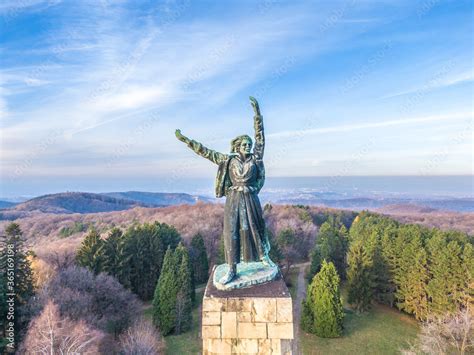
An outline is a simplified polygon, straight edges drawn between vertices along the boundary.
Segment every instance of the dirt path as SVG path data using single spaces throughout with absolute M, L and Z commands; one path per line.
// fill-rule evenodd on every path
M 309 263 L 303 263 L 305 264 L 300 264 L 299 269 L 297 288 L 296 297 L 293 301 L 294 303 L 293 309 L 294 329 L 294 336 L 295 338 L 293 342 L 293 354 L 296 355 L 302 354 L 299 348 L 300 330 L 301 303 L 305 296 L 306 292 L 306 286 L 305 273 L 306 267 Z

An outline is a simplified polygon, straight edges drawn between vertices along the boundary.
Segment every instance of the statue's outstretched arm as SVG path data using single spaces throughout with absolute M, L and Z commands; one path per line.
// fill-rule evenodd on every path
M 252 97 L 250 97 L 251 104 L 254 110 L 255 115 L 254 118 L 255 141 L 254 150 L 254 155 L 259 159 L 263 159 L 265 140 L 264 136 L 263 119 L 262 114 L 261 116 L 259 105 L 256 99 Z
M 215 164 L 219 164 L 227 159 L 227 155 L 210 149 L 202 145 L 202 144 L 183 135 L 178 128 L 175 132 L 176 137 L 181 141 L 187 144 L 187 146 L 193 150 L 197 154 L 215 163 Z

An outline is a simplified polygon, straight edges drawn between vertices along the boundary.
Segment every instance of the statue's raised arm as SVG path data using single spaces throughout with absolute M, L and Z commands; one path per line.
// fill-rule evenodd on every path
M 250 96 L 250 100 L 255 114 L 254 117 L 255 142 L 254 149 L 254 154 L 257 159 L 263 159 L 264 149 L 265 143 L 263 123 L 263 118 L 260 112 L 259 105 L 257 101 L 254 97 Z
M 211 161 L 216 164 L 220 164 L 227 159 L 227 155 L 213 150 L 203 146 L 203 144 L 191 139 L 187 137 L 182 134 L 180 129 L 176 129 L 175 134 L 178 139 L 183 142 L 191 149 L 197 154 Z

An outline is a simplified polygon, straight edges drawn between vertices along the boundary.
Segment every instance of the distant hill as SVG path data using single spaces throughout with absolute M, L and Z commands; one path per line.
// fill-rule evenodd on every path
M 50 213 L 54 214 L 91 213 L 122 211 L 137 207 L 161 207 L 184 204 L 194 204 L 199 201 L 208 202 L 212 200 L 204 197 L 191 195 L 183 193 L 157 193 L 131 191 L 127 192 L 98 193 L 74 192 L 69 192 L 45 195 L 34 198 L 17 204 L 11 203 L 11 205 L 6 204 L 0 211 L 0 220 L 13 220 L 26 217 L 34 213 Z
M 6 201 L 0 200 L 0 209 L 13 207 L 13 206 L 17 205 L 17 203 Z
M 375 211 L 386 214 L 404 214 L 404 215 L 424 213 L 435 213 L 441 211 L 428 207 L 409 204 L 392 204 L 394 205 L 389 205 L 381 207 L 382 208 L 375 209 Z
M 187 193 L 165 193 L 149 192 L 131 191 L 126 192 L 119 192 L 101 193 L 103 195 L 119 199 L 127 200 L 145 204 L 149 206 L 166 206 L 184 204 L 194 204 L 199 201 L 206 202 L 210 202 L 211 199 L 202 196 L 186 194 Z
M 133 201 L 106 196 L 100 194 L 80 192 L 67 192 L 65 193 L 60 193 L 40 196 L 21 203 L 7 210 L 14 212 L 38 212 L 59 214 L 80 213 L 91 213 L 115 211 L 119 211 L 141 206 L 145 208 L 145 204 Z
M 320 206 L 335 208 L 350 209 L 358 211 L 366 209 L 373 210 L 383 209 L 386 207 L 389 209 L 400 210 L 404 213 L 415 212 L 433 212 L 434 210 L 443 211 L 470 212 L 474 212 L 474 199 L 469 197 L 463 198 L 440 197 L 436 198 L 412 197 L 347 197 L 342 194 L 333 194 L 314 192 L 275 192 L 269 193 L 267 192 L 261 195 L 264 202 L 270 202 L 282 204 L 298 204 Z

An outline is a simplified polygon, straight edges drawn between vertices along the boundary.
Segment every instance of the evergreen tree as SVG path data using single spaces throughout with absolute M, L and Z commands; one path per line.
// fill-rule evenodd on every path
M 278 233 L 276 240 L 276 242 L 284 257 L 286 263 L 286 267 L 284 271 L 284 276 L 288 275 L 291 265 L 296 261 L 297 257 L 297 253 L 295 249 L 296 235 L 295 231 L 290 228 L 285 228 Z
M 19 344 L 20 339 L 26 329 L 29 319 L 23 314 L 22 310 L 34 293 L 34 279 L 29 259 L 28 260 L 29 253 L 26 249 L 20 227 L 17 223 L 10 223 L 5 230 L 5 235 L 0 238 L 0 274 L 2 275 L 0 279 L 0 288 L 2 305 L 0 306 L 2 327 L 1 333 L 4 334 L 9 322 L 13 320 L 7 320 L 8 305 L 7 300 L 10 298 L 7 293 L 14 293 L 14 312 L 15 344 Z M 4 343 L 0 343 L 0 347 L 4 345 Z
M 463 273 L 466 287 L 463 288 L 462 293 L 463 296 L 462 303 L 465 308 L 469 307 L 473 307 L 474 299 L 474 249 L 473 244 L 468 242 L 464 247 L 463 254 L 462 259 L 463 257 Z
M 176 281 L 176 272 L 177 268 L 176 261 L 176 256 L 169 246 L 166 252 L 163 263 L 163 265 L 153 299 L 153 322 L 160 330 L 163 335 L 166 335 L 172 332 L 176 322 L 176 314 L 175 310 L 176 302 L 176 296 L 178 292 L 178 284 Z
M 339 284 L 340 280 L 335 267 L 333 263 L 323 260 L 321 270 L 313 279 L 311 283 L 308 287 L 307 297 L 303 308 L 302 325 L 304 329 L 309 332 L 313 332 L 320 337 L 337 337 L 342 334 L 344 313 L 343 312 L 343 307 L 340 295 Z M 312 328 L 308 323 L 313 318 L 313 323 Z
M 82 242 L 76 256 L 76 261 L 79 266 L 85 267 L 90 269 L 94 273 L 96 274 L 101 273 L 104 259 L 103 255 L 103 247 L 104 243 L 99 234 L 97 230 L 92 229 Z
M 113 228 L 109 233 L 108 237 L 103 241 L 103 261 L 102 270 L 110 275 L 114 276 L 119 280 L 124 279 L 124 270 L 126 263 L 126 258 L 124 254 L 124 241 L 123 234 L 121 230 L 117 228 Z
M 334 235 L 332 227 L 330 223 L 326 221 L 321 226 L 318 236 L 317 245 L 318 243 L 322 261 L 325 260 L 328 262 L 332 261 L 332 256 L 334 252 Z
M 395 296 L 396 286 L 393 280 L 394 269 L 396 264 L 393 251 L 394 240 L 396 236 L 397 226 L 395 223 L 391 223 L 384 231 L 380 243 L 380 248 L 382 263 L 375 266 L 381 269 L 376 273 L 379 277 L 375 297 L 379 302 L 393 307 L 395 303 Z
M 175 334 L 179 334 L 190 329 L 192 318 L 191 320 L 192 312 L 192 304 L 195 294 L 191 276 L 191 271 L 188 253 L 185 247 L 181 244 L 179 244 L 175 252 L 177 255 L 177 264 L 178 268 L 177 271 L 178 292 L 176 298 L 176 304 L 175 308 L 176 316 L 176 321 L 174 329 Z
M 316 244 L 319 246 L 319 251 L 321 260 L 325 260 L 328 262 L 333 262 L 338 272 L 339 276 L 343 279 L 345 279 L 346 260 L 346 256 L 348 245 L 348 234 L 347 229 L 333 218 L 329 218 L 328 221 L 324 222 L 321 226 Z
M 201 234 L 196 234 L 191 241 L 190 256 L 192 268 L 194 275 L 194 279 L 196 284 L 207 282 L 209 275 L 209 267 L 207 254 L 203 238 Z
M 153 302 L 153 323 L 158 326 L 163 335 L 169 334 L 173 331 L 178 334 L 188 329 L 191 323 L 191 291 L 191 279 L 188 253 L 185 247 L 180 243 L 174 252 L 169 246 L 165 256 L 163 266 L 155 291 Z
M 317 243 L 315 245 L 311 252 L 310 257 L 311 262 L 309 270 L 307 276 L 308 281 L 311 282 L 311 281 L 316 274 L 320 271 L 321 267 L 322 260 L 321 255 L 320 247 Z
M 398 301 L 397 306 L 405 312 L 414 314 L 417 319 L 426 319 L 428 312 L 428 304 L 427 285 L 429 276 L 427 254 L 423 245 L 421 231 L 418 226 L 409 226 L 403 230 L 409 235 L 410 242 L 405 246 L 400 263 L 400 270 L 398 274 L 398 286 L 397 295 Z
M 313 334 L 315 333 L 314 326 L 314 318 L 312 310 L 310 304 L 307 302 L 310 300 L 303 300 L 302 302 L 301 315 L 300 325 L 302 329 L 308 333 L 312 333 Z
M 453 231 L 446 232 L 435 229 L 430 229 L 416 225 L 402 225 L 389 218 L 363 211 L 353 223 L 349 232 L 351 244 L 360 241 L 373 262 L 374 299 L 389 305 L 395 305 L 400 309 L 408 313 L 414 314 L 417 319 L 425 319 L 431 315 L 437 316 L 448 313 L 452 313 L 466 306 L 473 298 L 473 275 L 474 271 L 473 244 L 472 238 L 464 233 Z
M 356 241 L 351 246 L 348 256 L 348 270 L 347 274 L 348 280 L 348 302 L 359 312 L 363 312 L 369 308 L 373 297 L 373 270 L 372 272 L 373 263 L 371 258 L 365 250 L 361 241 Z
M 143 300 L 150 300 L 153 296 L 160 273 L 163 262 L 164 250 L 169 247 L 173 249 L 177 246 L 180 240 L 180 236 L 174 227 L 157 222 L 152 224 L 146 223 L 142 225 L 135 225 L 129 228 L 124 235 L 124 258 L 126 261 L 125 270 L 122 272 L 127 279 L 122 282 Z

